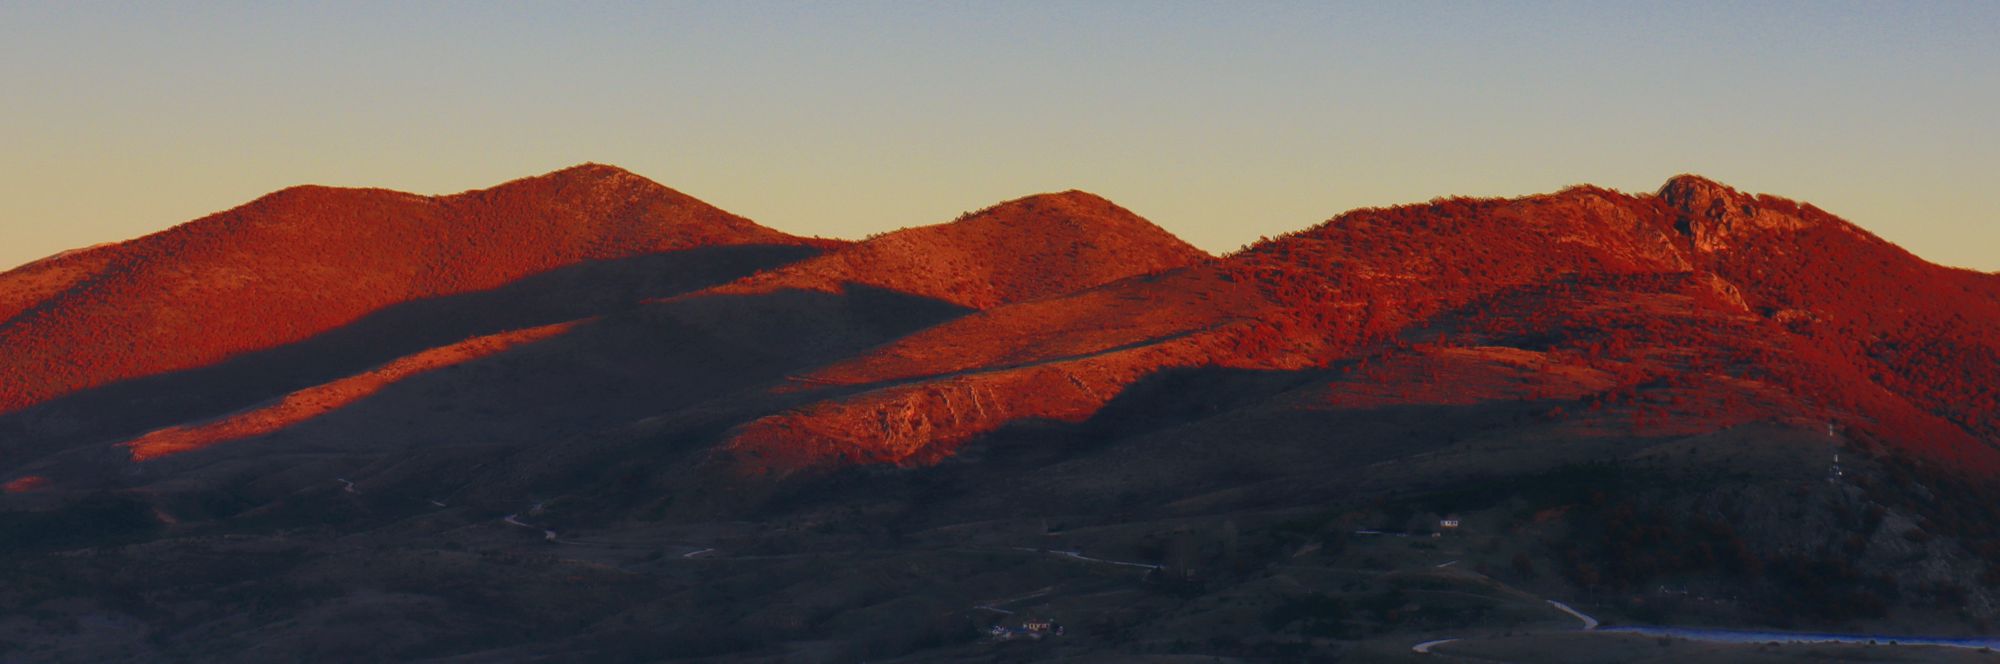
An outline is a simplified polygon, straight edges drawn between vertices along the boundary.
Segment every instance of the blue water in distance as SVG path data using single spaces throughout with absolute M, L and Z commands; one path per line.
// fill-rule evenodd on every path
M 1848 634 L 1760 631 L 1680 627 L 1620 626 L 1599 628 L 1598 632 L 1639 634 L 1649 636 L 1663 636 L 1703 641 L 1734 643 L 1828 643 L 1889 645 L 1893 642 L 1902 646 L 1934 646 L 1974 649 L 1991 648 L 2000 651 L 2000 638 L 1980 637 L 1967 637 L 1961 638 L 1866 634 Z

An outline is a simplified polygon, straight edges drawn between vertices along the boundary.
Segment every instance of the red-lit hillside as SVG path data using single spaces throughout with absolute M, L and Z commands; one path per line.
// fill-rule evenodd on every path
M 1012 200 L 950 223 L 895 231 L 720 286 L 653 302 L 633 317 L 550 325 L 504 332 L 425 349 L 329 382 L 293 390 L 278 401 L 209 421 L 162 428 L 126 443 L 136 459 L 153 459 L 205 448 L 218 443 L 281 432 L 353 404 L 385 388 L 423 374 L 499 354 L 526 343 L 551 339 L 599 322 L 598 334 L 620 337 L 648 325 L 648 319 L 682 317 L 711 329 L 737 329 L 721 334 L 741 357 L 718 357 L 727 375 L 695 375 L 686 367 L 667 376 L 695 388 L 720 386 L 754 373 L 759 354 L 811 356 L 795 339 L 758 348 L 752 339 L 795 329 L 812 330 L 814 348 L 848 337 L 867 339 L 874 330 L 908 329 L 909 324 L 883 312 L 865 316 L 865 324 L 841 330 L 842 310 L 862 305 L 842 296 L 849 287 L 866 286 L 881 294 L 873 298 L 922 303 L 904 312 L 927 324 L 929 315 L 1071 292 L 1127 277 L 1166 270 L 1207 259 L 1206 255 L 1146 221 L 1098 197 L 1076 191 Z M 551 382 L 581 373 L 574 367 L 542 366 L 532 372 Z M 642 365 L 673 354 L 640 350 L 618 359 L 628 365 Z M 606 341 L 556 340 L 553 347 L 577 344 L 608 353 Z M 586 407 L 568 404 L 562 412 L 573 422 Z M 464 396 L 480 392 L 478 385 L 451 390 Z M 521 357 L 502 357 L 496 362 L 521 363 Z M 691 350 L 703 341 L 680 339 Z M 615 379 L 606 374 L 594 377 L 599 384 Z M 804 325 L 778 323 L 778 315 Z M 654 403 L 666 403 L 656 391 Z
M 1078 191 L 1030 196 L 1002 203 L 949 223 L 905 229 L 878 236 L 826 255 L 750 277 L 712 292 L 733 295 L 796 289 L 835 292 L 855 283 L 978 309 L 1064 294 L 1128 277 L 1181 267 L 1209 258 L 1206 254 L 1134 214 L 1098 196 Z
M 479 658 L 764 661 L 794 657 L 969 661 L 1033 652 L 1251 659 L 1325 654 L 1336 660 L 1485 641 L 1516 654 L 1564 648 L 1698 661 L 1704 653 L 1823 660 L 1834 644 L 1749 644 L 1731 654 L 1675 639 L 1622 638 L 1577 622 L 1839 631 L 1877 640 L 1842 652 L 1895 656 L 1913 625 L 1942 637 L 1992 633 L 2000 601 L 2000 276 L 1934 266 L 1818 208 L 1682 175 L 1643 195 L 1586 186 L 1513 199 L 1458 199 L 1350 212 L 1223 257 L 1207 256 L 1106 200 L 1078 192 L 1029 196 L 948 222 L 847 242 L 804 240 L 755 226 L 614 168 L 589 166 L 448 198 L 303 187 L 142 240 L 58 255 L 0 276 L 0 605 L 26 607 L 0 626 L 0 653 L 84 662 L 255 656 L 258 660 Z M 972 634 L 1033 615 L 1079 625 L 1035 643 L 998 644 Z
M 0 313 L 9 313 L 0 334 L 0 413 L 106 383 L 209 365 L 236 355 L 300 341 L 394 304 L 497 287 L 527 276 L 585 262 L 723 245 L 797 245 L 811 242 L 773 231 L 615 167 L 586 165 L 478 191 L 432 198 L 383 190 L 298 187 L 280 191 L 238 208 L 128 242 L 43 261 L 0 276 Z
M 1813 208 L 1770 197 L 1750 197 L 1697 177 L 1672 179 L 1657 195 L 1631 195 L 1590 187 L 1509 200 L 1440 199 L 1429 204 L 1350 212 L 1319 226 L 1268 241 L 1216 263 L 1049 300 L 1008 305 L 919 333 L 813 374 L 814 384 L 875 385 L 759 419 L 736 430 L 727 449 L 751 472 L 785 472 L 837 460 L 908 463 L 937 458 L 967 441 L 1015 422 L 1086 420 L 1138 380 L 1165 369 L 1200 367 L 1281 370 L 1339 366 L 1415 343 L 1492 344 L 1446 334 L 1436 326 L 1471 307 L 1505 305 L 1473 321 L 1520 332 L 1500 347 L 1532 349 L 1540 363 L 1606 376 L 1618 398 L 1635 399 L 1642 386 L 1710 385 L 1710 395 L 1678 398 L 1701 408 L 1655 408 L 1639 418 L 1680 427 L 1717 428 L 1759 417 L 1829 418 L 1926 455 L 1988 466 L 1995 463 L 2000 311 L 1982 275 L 1933 266 Z M 1416 400 L 1543 398 L 1551 394 L 1452 395 L 1453 385 L 1412 379 L 1388 393 Z M 1782 395 L 1783 408 L 1731 408 L 1756 401 L 1736 394 Z M 1594 293 L 1595 308 L 1575 301 L 1579 293 Z
M 596 426 L 693 407 L 732 414 L 709 441 L 737 471 L 778 474 L 858 463 L 928 464 L 1015 423 L 1086 423 L 1142 382 L 1171 371 L 1342 372 L 1344 388 L 1285 404 L 1444 404 L 1544 401 L 1548 422 L 1604 411 L 1626 431 L 1690 434 L 1756 421 L 1833 422 L 1874 441 L 1981 467 L 1994 465 L 2000 432 L 2000 308 L 1994 276 L 1932 266 L 1818 209 L 1681 175 L 1654 194 L 1633 195 L 1587 186 L 1514 199 L 1438 199 L 1426 204 L 1358 210 L 1215 260 L 1105 199 L 1076 191 L 1019 198 L 947 223 L 887 233 L 852 245 L 801 240 L 753 225 L 615 168 L 588 166 L 458 196 L 427 198 L 377 191 L 300 188 L 153 237 L 52 258 L 0 276 L 15 316 L 0 329 L 9 370 L 0 381 L 11 408 L 91 385 L 191 367 L 301 340 L 400 301 L 492 287 L 578 261 L 729 244 L 809 244 L 832 251 L 763 262 L 760 272 L 577 327 L 589 335 L 481 353 L 463 362 L 603 393 L 593 403 L 540 413 L 537 385 L 463 385 L 425 360 L 467 339 L 619 312 L 615 307 L 430 339 L 296 381 L 79 439 L 133 438 L 156 429 L 201 433 L 206 441 L 283 433 L 307 419 L 244 408 L 363 379 L 430 387 L 342 392 L 389 395 L 367 412 L 490 412 L 521 420 L 509 430 L 560 435 L 588 409 Z M 264 425 L 221 427 L 230 412 L 255 414 Z M 408 394 L 454 395 L 465 403 L 408 402 Z M 621 394 L 612 385 L 647 386 L 643 394 Z M 587 292 L 584 281 L 551 292 Z M 450 417 L 423 426 L 450 431 Z

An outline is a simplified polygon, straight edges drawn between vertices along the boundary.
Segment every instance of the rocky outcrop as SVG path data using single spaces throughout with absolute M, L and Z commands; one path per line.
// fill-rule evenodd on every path
M 1770 208 L 1757 197 L 1742 193 L 1730 187 L 1699 176 L 1685 174 L 1670 178 L 1656 194 L 1663 201 L 1680 212 L 1675 223 L 1676 229 L 1690 238 L 1698 251 L 1711 252 L 1726 249 L 1743 237 L 1757 231 L 1792 231 L 1805 227 L 1805 222 L 1800 217 Z

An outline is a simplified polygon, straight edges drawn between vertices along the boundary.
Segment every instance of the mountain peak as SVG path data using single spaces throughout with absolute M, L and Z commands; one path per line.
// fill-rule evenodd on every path
M 1103 234 L 1120 236 L 1121 240 L 1157 244 L 1186 246 L 1184 242 L 1151 222 L 1099 195 L 1072 189 L 1059 192 L 1035 194 L 1002 202 L 960 217 L 953 225 L 997 226 L 1025 241 L 1038 239 L 1033 235 L 1040 234 L 1044 240 L 1062 242 Z
M 1732 187 L 1697 174 L 1683 173 L 1669 178 L 1658 191 L 1657 195 L 1670 204 L 1681 206 L 1694 201 L 1706 201 L 1739 197 L 1743 196 L 1739 191 Z
M 643 180 L 651 182 L 645 178 L 618 166 L 593 162 L 586 162 L 554 171 L 539 177 L 567 181 Z
M 552 187 L 557 191 L 576 192 L 621 192 L 632 195 L 651 195 L 664 194 L 677 198 L 685 198 L 684 194 L 650 179 L 616 166 L 591 162 L 587 162 L 539 175 L 519 179 L 501 185 L 494 189 L 524 188 L 537 189 Z
M 1063 190 L 1065 191 L 1033 194 L 997 204 L 993 207 L 1017 206 L 1036 207 L 1052 205 L 1069 206 L 1073 205 L 1094 206 L 1111 206 L 1116 205 L 1107 199 L 1096 194 L 1076 189 Z
M 877 235 L 828 255 L 744 279 L 723 292 L 763 292 L 782 287 L 836 292 L 847 284 L 865 284 L 977 309 L 1082 290 L 1129 277 L 1169 270 L 1205 261 L 1208 255 L 1135 214 L 1095 194 L 1072 190 L 1021 197 L 965 214 L 950 222 L 903 229 Z
M 1732 187 L 1698 175 L 1681 173 L 1667 180 L 1658 191 L 1657 195 L 1662 201 L 1688 215 L 1698 216 L 1717 222 L 1732 221 L 1745 215 L 1753 214 L 1755 198 L 1742 193 Z

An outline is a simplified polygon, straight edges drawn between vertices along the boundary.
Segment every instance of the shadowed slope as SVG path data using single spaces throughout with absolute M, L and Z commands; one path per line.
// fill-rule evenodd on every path
M 399 302 L 493 288 L 525 276 L 581 262 L 719 245 L 808 243 L 756 225 L 612 166 L 586 165 L 485 190 L 438 198 L 378 190 L 295 187 L 230 210 L 134 241 L 24 267 L 0 278 L 11 305 L 25 309 L 0 327 L 0 412 L 15 410 L 66 393 L 124 379 L 203 366 L 249 351 L 300 341 Z
M 642 306 L 646 300 L 677 295 L 728 281 L 756 271 L 813 256 L 819 249 L 806 246 L 738 245 L 700 248 L 573 265 L 524 278 L 495 289 L 401 303 L 369 314 L 358 321 L 293 344 L 241 354 L 214 365 L 125 381 L 81 391 L 0 416 L 0 438 L 14 441 L 11 451 L 20 456 L 70 445 L 126 439 L 156 428 L 201 421 L 240 410 L 285 394 L 363 372 L 401 357 L 469 338 L 611 314 Z
M 152 432 L 124 444 L 136 462 L 203 448 L 214 444 L 275 432 L 354 403 L 390 385 L 414 376 L 500 353 L 518 345 L 549 339 L 569 331 L 577 323 L 561 323 L 475 338 L 405 357 L 367 372 L 292 393 L 272 404 L 205 423 L 173 427 Z
M 808 382 L 784 386 L 786 392 L 826 385 L 870 385 L 857 393 L 838 388 L 830 398 L 756 420 L 732 432 L 724 451 L 743 472 L 784 474 L 829 463 L 906 463 L 935 459 L 974 437 L 1023 418 L 1080 421 L 1145 374 L 1166 367 L 1230 363 L 1257 322 L 1254 316 L 1273 307 L 1265 298 L 1222 280 L 1215 270 L 1205 266 L 1119 282 L 1071 296 L 1008 305 L 934 327 L 808 375 Z
M 783 381 L 787 375 L 965 312 L 961 307 L 859 285 L 839 294 L 789 290 L 763 295 L 700 295 L 679 297 L 591 320 L 493 335 L 414 354 L 360 374 L 301 390 L 282 400 L 224 418 L 166 429 L 132 441 L 131 451 L 146 462 L 138 472 L 181 490 L 206 485 L 239 472 L 255 478 L 296 472 L 300 464 L 359 464 L 409 458 L 458 460 L 448 472 L 455 478 L 476 470 L 540 474 L 591 449 L 606 430 L 705 408 L 768 410 L 780 403 L 760 396 L 759 387 Z M 77 480 L 87 487 L 107 466 L 99 461 L 57 454 L 23 470 L 49 476 L 58 486 Z M 396 466 L 387 478 L 368 471 L 344 470 L 353 480 L 439 486 L 440 477 L 402 475 L 409 470 Z M 495 462 L 514 454 L 544 458 L 524 466 Z M 64 465 L 66 459 L 98 465 Z

